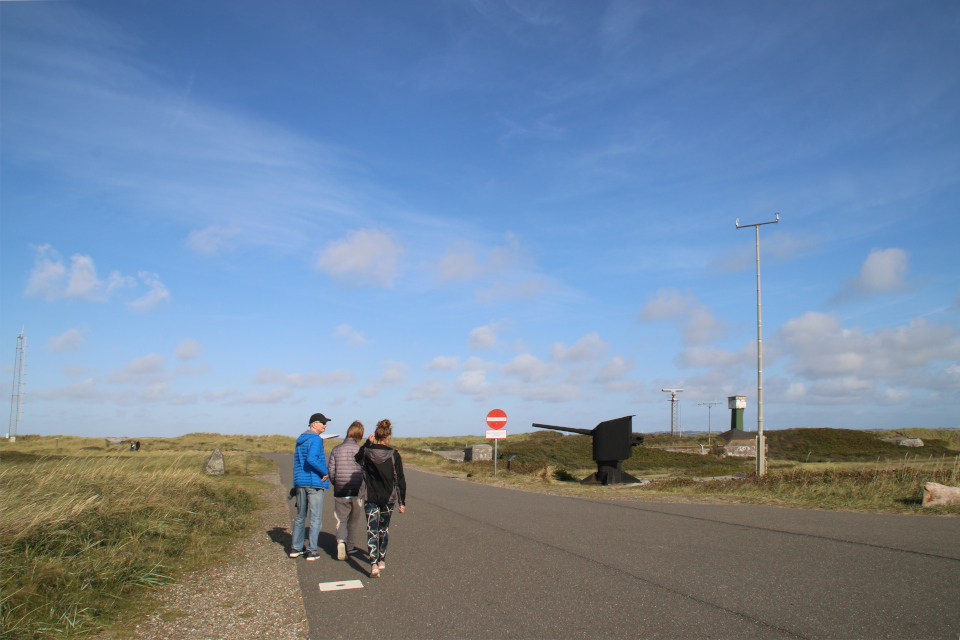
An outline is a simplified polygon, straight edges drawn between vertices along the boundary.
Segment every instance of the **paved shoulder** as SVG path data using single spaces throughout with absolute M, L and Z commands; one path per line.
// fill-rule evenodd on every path
M 485 486 L 410 470 L 408 474 L 408 513 L 394 515 L 384 578 L 370 582 L 365 575 L 366 565 L 335 561 L 332 541 L 322 561 L 298 564 L 312 638 L 356 637 L 358 633 L 387 638 L 727 637 L 748 638 L 955 638 L 960 627 L 957 545 L 960 519 L 889 517 L 756 507 L 740 509 L 714 505 L 667 505 L 638 502 L 578 499 Z M 318 582 L 359 578 L 366 585 L 361 590 L 319 593 Z M 325 516 L 324 531 L 332 530 L 332 514 Z

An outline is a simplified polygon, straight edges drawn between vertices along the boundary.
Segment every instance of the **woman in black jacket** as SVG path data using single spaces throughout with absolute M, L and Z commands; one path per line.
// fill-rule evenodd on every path
M 391 422 L 386 419 L 379 422 L 375 432 L 356 454 L 355 459 L 363 468 L 363 480 L 359 495 L 364 502 L 364 510 L 367 520 L 369 555 L 371 566 L 370 578 L 377 578 L 385 567 L 384 557 L 388 541 L 388 529 L 394 506 L 398 506 L 399 513 L 405 513 L 405 494 L 406 488 L 400 453 L 388 446 L 392 436 Z

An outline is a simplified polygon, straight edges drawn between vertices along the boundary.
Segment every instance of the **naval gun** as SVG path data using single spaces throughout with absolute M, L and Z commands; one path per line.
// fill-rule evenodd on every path
M 639 482 L 639 480 L 623 471 L 621 464 L 632 456 L 632 446 L 642 445 L 645 435 L 632 432 L 632 415 L 602 422 L 592 429 L 581 429 L 533 423 L 534 427 L 593 436 L 593 458 L 597 465 L 597 471 L 580 482 L 584 484 L 599 483 L 603 485 Z

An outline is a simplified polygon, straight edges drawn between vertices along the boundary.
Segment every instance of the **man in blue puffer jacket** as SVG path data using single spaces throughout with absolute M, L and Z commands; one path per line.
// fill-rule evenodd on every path
M 297 516 L 293 524 L 292 547 L 289 556 L 295 558 L 304 555 L 308 561 L 316 560 L 318 556 L 318 540 L 321 527 L 321 516 L 323 501 L 323 491 L 329 489 L 328 472 L 325 456 L 323 440 L 320 436 L 326 429 L 326 424 L 330 421 L 321 413 L 315 413 L 310 417 L 308 430 L 298 437 L 294 454 L 293 484 L 296 491 Z M 305 534 L 305 528 L 308 509 L 310 518 L 310 531 L 305 555 L 303 549 Z

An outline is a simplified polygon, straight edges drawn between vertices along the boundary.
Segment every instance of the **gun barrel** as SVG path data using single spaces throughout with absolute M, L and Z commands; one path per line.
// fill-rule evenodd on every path
M 535 423 L 531 425 L 535 427 L 581 434 L 584 435 L 593 435 L 593 430 L 584 429 L 572 428 L 557 426 Z

